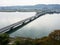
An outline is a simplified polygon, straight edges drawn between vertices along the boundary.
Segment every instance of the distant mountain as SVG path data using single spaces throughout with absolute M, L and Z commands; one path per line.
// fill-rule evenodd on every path
M 37 4 L 39 5 L 29 6 L 2 6 L 5 8 L 45 8 L 43 7 L 52 8 L 56 8 L 54 7 L 58 8 L 59 7 L 60 9 L 60 4 L 47 4 L 49 5 L 41 4 Z M 1 5 L 0 8 L 2 8 Z
M 49 5 L 43 4 L 36 4 L 38 5 L 30 6 L 0 6 L 0 10 L 14 10 L 27 9 L 44 9 L 42 10 L 49 9 L 60 9 L 60 4 L 47 4 Z

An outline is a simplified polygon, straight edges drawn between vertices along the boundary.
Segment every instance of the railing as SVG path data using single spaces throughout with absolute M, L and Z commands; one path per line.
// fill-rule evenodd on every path
M 19 26 L 21 26 L 32 21 L 41 16 L 45 14 L 46 14 L 46 12 L 42 12 L 37 14 L 36 15 L 26 19 L 15 23 L 5 27 L 0 29 L 0 33 L 5 33 L 14 29 L 18 27 Z

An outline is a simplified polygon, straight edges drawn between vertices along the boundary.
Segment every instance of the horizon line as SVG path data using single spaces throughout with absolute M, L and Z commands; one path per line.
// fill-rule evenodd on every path
M 5 6 L 9 7 L 7 6 L 30 6 L 41 5 L 60 5 L 60 4 L 36 4 L 34 5 L 0 5 L 0 6 L 4 7 Z

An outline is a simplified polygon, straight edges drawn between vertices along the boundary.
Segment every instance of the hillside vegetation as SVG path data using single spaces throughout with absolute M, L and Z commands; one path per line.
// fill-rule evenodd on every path
M 10 38 L 8 34 L 0 34 L 0 45 L 60 45 L 60 30 L 55 30 L 55 31 L 50 33 L 48 36 L 36 39 L 26 38 L 22 37 Z

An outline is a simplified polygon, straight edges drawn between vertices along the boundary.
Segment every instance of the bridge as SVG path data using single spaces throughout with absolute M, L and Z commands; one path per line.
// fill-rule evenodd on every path
M 50 14 L 50 12 L 43 11 L 41 12 L 37 12 L 37 14 L 33 16 L 23 20 L 10 25 L 2 28 L 0 29 L 0 33 L 7 33 L 11 31 L 14 31 L 21 27 L 22 27 L 27 24 L 31 22 L 39 17 L 48 13 Z
M 36 19 L 41 16 L 47 13 L 45 12 L 39 12 L 41 13 L 37 13 L 37 14 L 33 16 L 23 20 L 10 25 L 2 28 L 0 29 L 0 33 L 5 33 L 13 30 L 17 28 L 25 25 Z

